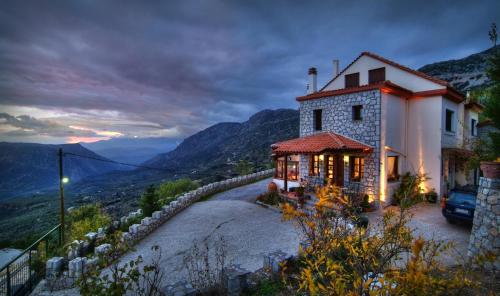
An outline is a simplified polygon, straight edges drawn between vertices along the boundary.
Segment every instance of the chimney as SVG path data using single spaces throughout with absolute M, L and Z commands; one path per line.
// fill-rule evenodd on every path
M 313 67 L 310 67 L 308 71 L 309 78 L 309 82 L 307 90 L 307 94 L 311 94 L 317 92 L 317 69 Z
M 334 59 L 333 62 L 333 77 L 336 77 L 339 73 L 339 61 L 338 59 Z

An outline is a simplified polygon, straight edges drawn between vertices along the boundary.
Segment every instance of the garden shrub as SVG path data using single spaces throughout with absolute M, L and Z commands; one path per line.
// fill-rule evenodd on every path
M 395 191 L 393 195 L 393 205 L 401 205 L 401 203 L 404 199 L 404 202 L 408 203 L 407 207 L 408 206 L 415 204 L 424 200 L 424 196 L 419 186 L 421 183 L 429 179 L 425 174 L 411 174 L 408 172 L 401 177 L 401 181 L 399 187 Z
M 158 189 L 158 194 L 161 206 L 167 205 L 172 201 L 178 196 L 184 193 L 198 188 L 198 184 L 188 178 L 184 178 L 173 181 L 166 182 L 160 185 Z
M 278 205 L 280 201 L 280 198 L 278 193 L 276 192 L 270 191 L 272 192 L 267 192 L 258 196 L 257 199 L 259 201 L 265 204 L 270 205 Z
M 71 211 L 69 215 L 69 223 L 70 241 L 77 240 L 81 240 L 85 238 L 85 234 L 89 232 L 96 232 L 99 228 L 103 228 L 109 225 L 112 219 L 106 213 L 102 211 L 100 204 L 87 204 L 89 205 L 84 205 Z

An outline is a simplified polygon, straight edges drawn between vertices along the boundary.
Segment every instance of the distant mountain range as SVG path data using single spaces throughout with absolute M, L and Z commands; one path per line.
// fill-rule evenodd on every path
M 175 139 L 160 137 L 158 138 L 115 138 L 108 140 L 91 143 L 82 143 L 83 146 L 107 158 L 120 162 L 135 164 L 140 164 L 154 157 L 159 154 L 173 150 L 183 139 Z
M 473 54 L 461 59 L 442 61 L 426 65 L 417 70 L 429 75 L 448 81 L 452 86 L 465 93 L 466 91 L 489 86 L 491 82 L 487 76 L 486 71 L 488 67 L 488 60 L 495 51 L 496 50 L 500 50 L 500 45 L 499 45 L 475 54 Z
M 106 160 L 107 159 L 83 147 L 79 144 L 48 145 L 44 144 L 24 143 L 12 143 L 0 142 L 0 199 L 14 195 L 24 194 L 58 187 L 59 182 L 58 159 L 57 152 L 59 148 L 63 148 L 63 151 L 94 158 Z M 72 182 L 76 182 L 86 177 L 102 174 L 114 170 L 120 170 L 121 166 L 106 162 L 72 156 L 66 156 L 63 161 L 64 175 L 68 177 Z
M 184 140 L 177 148 L 170 152 L 161 154 L 146 162 L 145 165 L 172 169 L 174 171 L 188 173 L 194 171 L 210 173 L 210 170 L 217 168 L 218 171 L 224 170 L 228 173 L 234 173 L 234 165 L 241 160 L 246 160 L 252 163 L 256 169 L 261 169 L 270 165 L 270 144 L 299 136 L 299 111 L 290 109 L 279 109 L 277 110 L 264 110 L 253 115 L 248 121 L 241 123 L 220 123 L 212 126 Z

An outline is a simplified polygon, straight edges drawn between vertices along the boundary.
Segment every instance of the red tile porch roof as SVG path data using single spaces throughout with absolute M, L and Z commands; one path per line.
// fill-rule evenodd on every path
M 363 143 L 336 133 L 330 132 L 321 132 L 316 134 L 308 136 L 293 139 L 286 141 L 276 143 L 272 145 L 273 154 L 277 155 L 290 154 L 309 154 L 320 153 L 327 150 L 352 151 L 369 152 L 374 148 Z

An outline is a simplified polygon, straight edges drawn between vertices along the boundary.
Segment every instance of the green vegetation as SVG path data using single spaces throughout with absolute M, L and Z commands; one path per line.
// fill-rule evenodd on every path
M 270 205 L 278 205 L 279 201 L 280 203 L 280 198 L 278 193 L 274 191 L 270 191 L 272 192 L 267 192 L 258 196 L 257 199 L 259 201 L 265 204 Z
M 154 211 L 160 210 L 162 206 L 167 205 L 171 202 L 175 200 L 178 196 L 184 193 L 197 188 L 199 184 L 187 178 L 183 178 L 175 181 L 166 182 L 160 185 L 159 188 L 156 188 L 151 184 L 142 195 L 140 200 L 139 205 L 142 210 L 145 217 L 151 216 Z
M 183 178 L 175 181 L 166 182 L 160 185 L 157 192 L 159 196 L 161 205 L 168 205 L 172 201 L 178 196 L 184 193 L 198 188 L 198 184 L 195 182 L 187 178 Z
M 237 164 L 235 168 L 236 172 L 240 175 L 246 175 L 251 173 L 254 169 L 252 165 L 252 163 L 247 160 L 240 160 Z
M 349 222 L 356 218 L 348 213 L 355 213 L 358 205 L 351 203 L 339 193 L 329 188 L 321 188 L 317 193 L 319 200 L 316 206 L 316 212 L 310 216 L 288 204 L 283 204 L 283 219 L 295 222 L 305 238 L 306 246 L 302 248 L 296 264 L 291 265 L 286 262 L 281 265 L 281 273 L 286 291 L 281 295 L 494 295 L 497 287 L 484 285 L 488 282 L 495 283 L 495 272 L 486 273 L 484 268 L 496 260 L 496 255 L 488 253 L 463 263 L 462 258 L 457 257 L 456 265 L 452 268 L 446 267 L 438 257 L 452 249 L 452 244 L 413 236 L 413 230 L 407 225 L 413 216 L 410 211 L 414 192 L 410 190 L 400 200 L 401 208 L 397 211 L 387 210 L 375 228 L 371 229 L 350 226 Z M 341 213 L 332 211 L 329 206 L 339 202 L 344 208 L 352 208 Z M 416 183 L 419 178 L 411 178 Z M 413 189 L 409 184 L 406 188 Z
M 500 50 L 497 49 L 490 59 L 490 66 L 487 73 L 493 84 L 491 88 L 485 104 L 484 116 L 492 120 L 494 126 L 500 131 Z M 492 158 L 500 156 L 500 132 L 490 133 Z
M 84 205 L 71 211 L 69 215 L 68 224 L 70 242 L 74 240 L 81 240 L 85 238 L 85 234 L 89 232 L 94 232 L 101 228 L 108 226 L 111 222 L 111 218 L 107 214 L 103 212 L 99 204 L 87 204 L 89 205 Z
M 420 185 L 425 181 L 429 179 L 426 175 L 411 174 L 408 172 L 401 177 L 401 181 L 399 187 L 395 190 L 392 201 L 393 205 L 408 206 L 415 204 L 424 200 L 424 195 L 421 190 Z M 410 204 L 403 205 L 404 202 L 408 203 Z
M 144 216 L 149 217 L 151 216 L 153 212 L 159 210 L 161 207 L 157 191 L 154 185 L 150 185 L 143 194 L 139 202 L 140 207 L 142 210 Z

